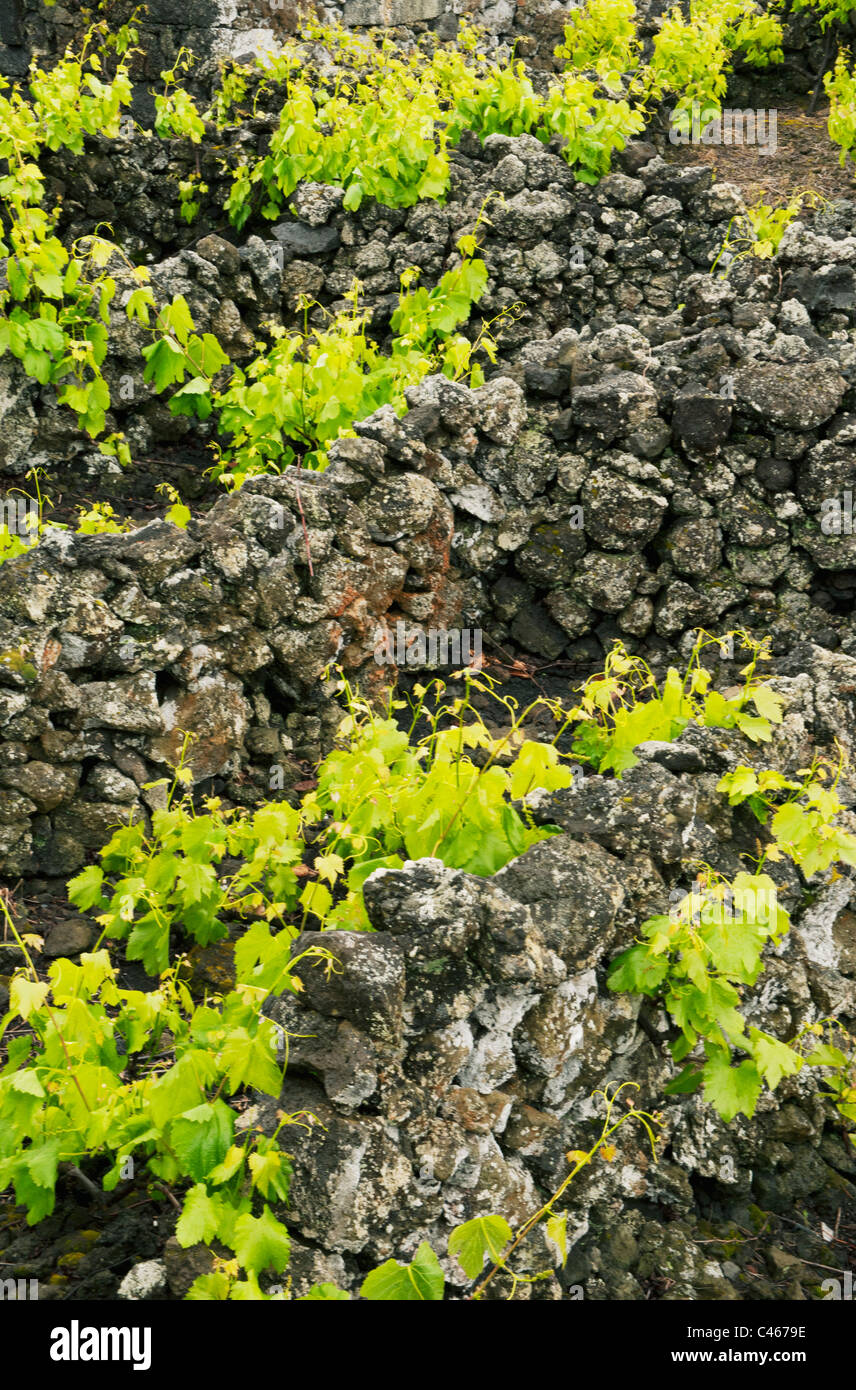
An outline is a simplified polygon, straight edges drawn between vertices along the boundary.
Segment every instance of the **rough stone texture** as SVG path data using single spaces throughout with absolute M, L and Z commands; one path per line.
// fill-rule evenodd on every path
M 84 919 L 69 918 L 54 925 L 49 931 L 45 941 L 44 954 L 49 957 L 66 957 L 75 956 L 89 949 L 93 940 L 93 928 L 91 922 Z
M 846 1155 L 809 1069 L 764 1095 L 754 1118 L 725 1124 L 697 1095 L 661 1099 L 675 1068 L 667 1049 L 671 1026 L 658 1006 L 605 989 L 605 967 L 635 938 L 640 920 L 669 906 L 690 884 L 686 860 L 711 856 L 727 872 L 735 870 L 756 833 L 746 810 L 731 811 L 714 788 L 723 770 L 745 760 L 796 770 L 810 741 L 824 738 L 823 703 L 841 701 L 835 683 L 844 673 L 815 648 L 801 653 L 807 674 L 777 679 L 787 712 L 772 749 L 752 752 L 738 734 L 690 728 L 676 744 L 646 744 L 640 765 L 619 781 L 590 774 L 565 791 L 530 797 L 535 820 L 562 828 L 487 881 L 425 859 L 373 874 L 365 884 L 366 907 L 376 934 L 306 934 L 296 946 L 324 942 L 343 964 L 329 984 L 307 967 L 305 992 L 269 1002 L 266 1010 L 293 1037 L 287 1081 L 279 1098 L 259 1097 L 246 1120 L 273 1129 L 281 1112 L 310 1111 L 319 1124 L 284 1129 L 280 1141 L 295 1160 L 289 1219 L 297 1237 L 342 1262 L 344 1287 L 355 1289 L 370 1262 L 409 1255 L 423 1238 L 442 1253 L 452 1225 L 488 1211 L 502 1211 L 513 1224 L 565 1175 L 565 1150 L 587 1146 L 597 1111 L 590 1093 L 610 1081 L 636 1081 L 635 1104 L 662 1111 L 663 1137 L 655 1163 L 640 1130 L 628 1126 L 616 1135 L 617 1157 L 582 1176 L 568 1197 L 570 1259 L 566 1272 L 537 1289 L 537 1298 L 554 1298 L 581 1281 L 587 1298 L 644 1298 L 652 1280 L 668 1279 L 669 1297 L 732 1299 L 743 1296 L 743 1270 L 705 1256 L 693 1179 L 726 1211 L 757 1201 L 777 1212 L 830 1186 L 854 1196 L 855 1159 Z M 829 881 L 808 909 L 796 875 L 784 865 L 771 866 L 794 927 L 743 1004 L 751 1023 L 784 1038 L 821 1015 L 834 994 L 844 1024 L 856 1017 L 852 880 Z M 545 1250 L 541 1234 L 523 1249 L 522 1269 L 544 1268 Z M 454 1295 L 464 1284 L 453 1262 L 443 1263 Z M 369 1020 L 366 999 L 372 995 L 384 1024 Z
M 324 475 L 287 473 L 253 480 L 182 531 L 160 520 L 127 534 L 85 536 L 50 530 L 37 549 L 0 569 L 0 685 L 0 786 L 4 800 L 0 861 L 10 874 L 73 872 L 110 825 L 146 811 L 145 785 L 178 758 L 186 728 L 198 735 L 189 756 L 195 781 L 253 800 L 269 781 L 270 769 L 319 750 L 333 714 L 317 679 L 334 660 L 376 684 L 384 670 L 372 660 L 380 635 L 404 621 L 410 629 L 480 627 L 488 650 L 516 645 L 549 662 L 568 657 L 593 663 L 616 636 L 664 656 L 685 651 L 695 628 L 745 627 L 771 636 L 774 653 L 784 654 L 805 636 L 845 654 L 855 651 L 856 538 L 847 532 L 847 490 L 856 478 L 853 335 L 834 332 L 818 346 L 777 332 L 773 278 L 749 268 L 740 299 L 734 287 L 693 272 L 683 281 L 684 313 L 563 329 L 528 344 L 478 391 L 436 376 L 407 392 L 408 411 L 400 420 L 388 406 L 356 426 L 357 438 L 336 443 Z M 268 266 L 260 240 L 249 259 L 209 236 L 210 261 L 187 251 L 156 268 L 162 284 L 184 285 L 201 321 L 240 264 L 262 289 Z M 699 192 L 655 160 L 642 168 L 640 183 L 693 200 Z M 842 534 L 827 533 L 829 499 L 844 507 Z M 735 327 L 745 306 L 757 306 L 761 318 L 750 331 Z M 575 217 L 582 194 L 565 189 L 555 199 Z M 310 189 L 304 208 L 341 218 Z M 534 371 L 558 373 L 546 400 Z M 712 386 L 722 376 L 735 387 L 721 396 Z
M 437 18 L 446 8 L 445 0 L 345 0 L 342 17 L 344 25 L 353 26 L 384 26 L 407 25 L 415 22 Z
M 159 1300 L 167 1294 L 167 1268 L 162 1260 L 150 1260 L 138 1263 L 129 1270 L 120 1283 L 117 1297 L 133 1301 Z
M 303 293 L 335 310 L 358 274 L 376 335 L 384 342 L 402 270 L 414 263 L 435 284 L 491 192 L 503 192 L 480 235 L 490 279 L 479 315 L 519 306 L 505 326 L 495 370 L 479 392 L 434 376 L 408 392 L 404 418 L 385 407 L 335 446 L 326 475 L 256 479 L 182 532 L 160 521 L 123 536 L 77 536 L 54 529 L 34 553 L 0 566 L 0 869 L 9 874 L 70 875 L 124 818 L 149 816 L 163 793 L 148 786 L 178 754 L 186 727 L 198 734 L 189 762 L 197 788 L 255 805 L 327 745 L 336 718 L 318 678 L 334 659 L 372 687 L 391 676 L 372 661 L 379 628 L 478 625 L 499 649 L 514 644 L 537 658 L 595 665 L 617 635 L 661 665 L 685 653 L 696 625 L 770 633 L 787 720 L 757 755 L 735 736 L 689 729 L 677 745 L 649 743 L 622 782 L 587 776 L 565 792 L 532 798 L 532 814 L 562 831 L 488 881 L 422 861 L 369 879 L 365 895 L 375 934 L 324 933 L 342 970 L 302 969 L 305 991 L 269 1006 L 290 1039 L 288 1081 L 278 1101 L 260 1100 L 252 1119 L 271 1126 L 275 1109 L 311 1112 L 321 1125 L 282 1136 L 296 1163 L 291 1208 L 295 1291 L 327 1279 L 355 1289 L 371 1260 L 408 1255 L 425 1236 L 442 1252 L 451 1225 L 494 1209 L 521 1221 L 566 1174 L 565 1152 L 590 1137 L 593 1089 L 611 1079 L 639 1082 L 641 1105 L 658 1106 L 672 1070 L 658 1009 L 606 991 L 604 970 L 649 913 L 665 910 L 693 858 L 736 873 L 756 827 L 715 793 L 716 780 L 739 759 L 794 771 L 836 738 L 854 750 L 856 537 L 822 529 L 826 507 L 856 482 L 856 203 L 840 202 L 787 230 L 776 263 L 741 260 L 724 281 L 708 273 L 742 199 L 705 169 L 668 166 L 647 141 L 633 142 L 598 188 L 581 187 L 556 152 L 529 136 L 461 140 L 445 205 L 344 210 L 342 190 L 304 184 L 280 223 L 224 231 L 225 174 L 204 145 L 198 154 L 210 194 L 193 229 L 178 222 L 177 182 L 195 167 L 196 151 L 131 136 L 125 153 L 94 139 L 81 157 L 46 157 L 48 177 L 87 195 L 68 199 L 62 234 L 82 235 L 95 204 L 130 255 L 150 263 L 157 296 L 185 295 L 199 330 L 216 331 L 236 362 L 246 362 L 267 315 L 292 323 Z M 664 1149 L 654 1165 L 638 1131 L 622 1131 L 617 1161 L 584 1175 L 572 1195 L 568 1271 L 531 1295 L 551 1299 L 579 1279 L 590 1298 L 646 1298 L 655 1285 L 682 1299 L 740 1297 L 739 1266 L 710 1259 L 692 1182 L 741 1215 L 752 1200 L 782 1211 L 827 1189 L 852 1196 L 856 1169 L 806 1073 L 762 1100 L 756 1119 L 726 1126 L 695 1096 L 666 1103 Z M 819 1015 L 856 1016 L 856 938 L 849 877 L 817 883 L 807 903 L 795 875 L 776 868 L 795 927 L 747 1004 L 752 1021 L 785 1038 Z M 259 50 L 295 23 L 289 3 L 189 0 L 178 22 L 172 0 L 149 0 L 135 114 L 146 119 L 148 89 L 184 42 L 204 56 L 200 77 L 223 55 Z M 10 487 L 36 462 L 106 490 L 113 475 L 54 402 L 7 358 L 0 365 L 0 474 Z M 137 454 L 210 440 L 212 427 L 172 416 L 140 379 L 141 330 L 122 320 L 123 270 L 117 265 L 109 428 L 124 428 Z M 70 8 L 17 0 L 2 20 L 3 72 L 23 73 L 29 48 L 64 45 L 80 19 Z M 161 1262 L 138 1263 L 122 1281 L 122 1298 L 181 1297 L 212 1256 L 169 1242 Z M 468 6 L 545 65 L 562 26 L 560 7 Z M 453 8 L 436 0 L 347 0 L 345 20 L 454 27 Z M 92 943 L 89 927 L 69 918 L 47 933 L 46 956 L 75 955 Z M 263 150 L 277 112 L 261 105 L 257 122 L 230 133 L 230 153 Z M 539 1236 L 524 1256 L 533 1271 L 549 1262 Z M 771 1250 L 771 1272 L 787 1269 L 788 1254 Z

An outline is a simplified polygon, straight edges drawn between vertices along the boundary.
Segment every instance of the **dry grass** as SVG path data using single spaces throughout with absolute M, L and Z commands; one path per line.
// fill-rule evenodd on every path
M 828 139 L 826 106 L 811 115 L 800 105 L 780 105 L 777 109 L 777 150 L 767 155 L 759 146 L 742 146 L 666 145 L 666 161 L 684 165 L 704 163 L 714 167 L 716 181 L 736 183 L 742 190 L 748 205 L 760 201 L 775 205 L 785 204 L 796 194 L 810 189 L 830 200 L 856 197 L 856 166 L 851 162 L 848 168 L 840 168 L 838 161 L 839 149 Z

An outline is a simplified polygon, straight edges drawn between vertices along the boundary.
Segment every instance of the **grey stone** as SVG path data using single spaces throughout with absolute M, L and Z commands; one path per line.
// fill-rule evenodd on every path
M 340 244 L 340 235 L 337 228 L 295 218 L 293 221 L 277 223 L 270 229 L 281 245 L 299 257 L 323 254 L 335 249 Z
M 145 1301 L 158 1300 L 166 1296 L 168 1284 L 166 1264 L 161 1260 L 149 1260 L 136 1263 L 123 1278 L 119 1286 L 117 1296 L 122 1299 L 134 1301 Z
M 82 918 L 69 918 L 54 925 L 49 931 L 45 939 L 44 954 L 49 957 L 62 957 L 75 956 L 89 949 L 94 939 L 93 924 Z

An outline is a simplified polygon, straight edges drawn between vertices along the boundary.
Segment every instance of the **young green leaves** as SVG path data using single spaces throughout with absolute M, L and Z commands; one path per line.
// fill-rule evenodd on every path
M 670 667 L 661 688 L 645 661 L 629 655 L 619 641 L 607 657 L 604 674 L 588 679 L 573 715 L 581 721 L 575 735 L 574 754 L 595 764 L 598 772 L 612 771 L 618 776 L 639 763 L 634 748 L 648 740 L 673 741 L 691 721 L 708 728 L 738 728 L 751 742 L 770 741 L 772 726 L 782 721 L 782 698 L 755 677 L 755 664 L 766 653 L 744 633 L 738 634 L 755 654 L 742 673 L 746 680 L 740 692 L 727 698 L 711 687 L 711 675 L 698 661 L 704 647 L 718 641 L 700 633 L 684 675 Z
M 444 1277 L 437 1257 L 427 1241 L 422 1241 L 410 1265 L 403 1265 L 391 1258 L 369 1274 L 363 1282 L 360 1291 L 361 1296 L 370 1301 L 443 1301 Z
M 856 836 L 835 822 L 846 809 L 836 791 L 843 764 L 839 762 L 837 769 L 828 759 L 817 757 L 810 768 L 801 770 L 802 781 L 794 781 L 771 769 L 758 770 L 741 765 L 720 780 L 717 789 L 728 794 L 730 806 L 747 804 L 761 824 L 768 825 L 774 841 L 765 851 L 767 859 L 775 860 L 787 855 L 808 878 L 840 861 L 856 867 Z
M 46 982 L 19 971 L 11 981 L 10 1008 L 0 1033 L 18 1018 L 33 1028 L 33 1036 L 13 1039 L 0 1081 L 0 1189 L 11 1184 L 32 1225 L 53 1211 L 59 1164 L 90 1158 L 107 1159 L 104 1190 L 113 1190 L 126 1175 L 126 1161 L 132 1157 L 152 1176 L 169 1183 L 191 1182 L 175 1233 L 183 1246 L 218 1240 L 231 1249 L 250 1281 L 268 1269 L 278 1274 L 288 1262 L 289 1234 L 267 1204 L 287 1200 L 291 1167 L 274 1134 L 236 1133 L 236 1113 L 223 1097 L 246 1085 L 278 1097 L 282 1083 L 274 1024 L 259 1013 L 260 1000 L 245 1003 L 237 992 L 216 1003 L 195 1004 L 174 970 L 163 974 L 157 991 L 120 990 L 106 950 L 83 954 L 79 966 L 64 958 L 51 965 Z M 166 1037 L 172 1062 L 164 1068 L 159 1053 Z M 87 894 L 92 898 L 98 886 L 92 881 Z
M 620 955 L 610 966 L 608 988 L 659 997 L 682 1034 L 670 1047 L 675 1061 L 681 1061 L 703 1040 L 706 1060 L 702 1066 L 691 1064 L 666 1088 L 669 1094 L 689 1092 L 703 1083 L 705 1097 L 727 1121 L 738 1113 L 753 1114 L 764 1080 L 773 1090 L 783 1075 L 798 1070 L 802 1063 L 790 1048 L 754 1028 L 747 1029 L 740 1008 L 740 987 L 754 984 L 762 968 L 762 951 L 768 942 L 777 943 L 789 928 L 789 919 L 778 903 L 776 886 L 768 875 L 739 873 L 731 884 L 708 872 L 667 916 L 652 917 L 642 925 L 640 942 Z M 733 1065 L 732 1052 L 737 1047 L 750 1057 Z
M 144 380 L 152 383 L 157 391 L 161 392 L 176 384 L 181 387 L 171 397 L 170 408 L 175 415 L 195 415 L 204 420 L 211 414 L 211 380 L 221 368 L 229 364 L 229 358 L 222 350 L 216 338 L 211 333 L 197 334 L 184 296 L 178 295 L 158 315 L 155 341 L 142 349 L 145 360 Z

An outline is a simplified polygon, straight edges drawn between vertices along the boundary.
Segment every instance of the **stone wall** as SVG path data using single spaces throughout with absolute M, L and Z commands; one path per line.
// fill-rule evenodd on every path
M 146 10 L 137 21 L 145 57 L 133 72 L 138 81 L 156 80 L 161 69 L 171 65 L 181 45 L 190 48 L 200 62 L 260 52 L 298 30 L 301 13 L 315 13 L 319 18 L 342 21 L 348 27 L 383 26 L 405 27 L 447 21 L 465 7 L 440 0 L 188 0 L 180 5 L 174 0 L 147 0 Z M 41 0 L 6 0 L 0 24 L 0 73 L 18 77 L 26 72 L 31 55 L 59 53 L 79 35 L 86 23 L 75 0 L 48 6 Z M 484 7 L 477 2 L 474 12 L 480 23 L 500 31 L 512 26 L 515 6 L 508 0 Z M 113 28 L 126 21 L 135 7 L 131 0 L 108 0 L 95 18 L 106 18 Z
M 138 22 L 146 57 L 139 61 L 133 74 L 140 85 L 138 100 L 139 115 L 147 114 L 146 85 L 157 80 L 161 69 L 171 66 L 180 47 L 189 47 L 202 65 L 196 76 L 213 71 L 218 60 L 263 51 L 283 37 L 299 31 L 301 14 L 308 13 L 355 28 L 388 27 L 408 43 L 428 28 L 442 39 L 454 38 L 461 15 L 479 26 L 491 41 L 511 46 L 536 69 L 554 70 L 554 48 L 561 42 L 567 6 L 558 0 L 188 0 L 180 5 L 174 0 L 148 0 L 147 9 Z M 49 7 L 44 0 L 4 0 L 4 12 L 0 19 L 0 74 L 23 77 L 32 55 L 57 53 L 80 34 L 85 24 L 77 0 L 59 0 Z M 800 69 L 799 90 L 803 90 L 805 70 L 817 71 L 823 51 L 823 37 L 808 14 L 787 15 L 785 48 L 788 66 Z M 643 36 L 650 37 L 658 19 L 676 7 L 675 0 L 636 0 Z M 134 9 L 134 0 L 103 0 L 98 14 L 116 28 Z M 687 7 L 687 0 L 680 0 L 676 8 Z
M 567 1150 L 589 1147 L 598 1132 L 596 1090 L 610 1083 L 635 1082 L 626 1097 L 663 1118 L 656 1160 L 640 1125 L 618 1131 L 615 1158 L 583 1171 L 567 1195 L 569 1262 L 560 1273 L 517 1294 L 538 1299 L 679 1299 L 798 1298 L 821 1276 L 768 1242 L 738 1241 L 728 1259 L 712 1237 L 720 1225 L 752 1230 L 752 1209 L 784 1214 L 807 1205 L 828 1220 L 854 1190 L 856 1163 L 808 1068 L 761 1097 L 755 1117 L 725 1124 L 699 1096 L 662 1098 L 674 1068 L 667 1046 L 671 1026 L 658 1007 L 605 988 L 606 965 L 637 935 L 639 923 L 688 887 L 686 859 L 708 859 L 731 875 L 751 849 L 757 826 L 746 811 L 732 812 L 715 788 L 720 775 L 748 757 L 744 738 L 695 728 L 673 745 L 642 746 L 643 762 L 620 782 L 591 775 L 566 791 L 535 797 L 535 819 L 563 829 L 487 881 L 424 860 L 368 878 L 364 895 L 375 933 L 306 933 L 295 949 L 322 943 L 341 960 L 340 974 L 303 967 L 304 993 L 273 1000 L 267 1010 L 289 1035 L 289 1072 L 279 1098 L 261 1097 L 242 1122 L 274 1130 L 282 1113 L 310 1112 L 325 1127 L 286 1127 L 279 1140 L 295 1161 L 288 1213 L 294 1241 L 291 1269 L 298 1293 L 327 1278 L 355 1291 L 367 1269 L 387 1257 L 409 1258 L 423 1238 L 442 1256 L 453 1225 L 494 1210 L 519 1226 L 568 1173 Z M 750 1023 L 780 1038 L 792 1038 L 804 1024 L 833 1013 L 851 1028 L 856 1020 L 856 918 L 848 908 L 853 880 L 823 886 L 809 908 L 795 870 L 773 865 L 781 905 L 793 914 L 794 927 L 743 1001 Z M 786 720 L 757 761 L 795 770 L 809 750 L 838 728 L 852 745 L 855 660 L 804 645 L 777 686 L 786 703 Z M 525 1246 L 515 1268 L 533 1274 L 556 1263 L 542 1227 Z M 810 1236 L 799 1251 L 808 1261 L 838 1261 L 833 1248 Z M 453 1298 L 467 1285 L 455 1261 L 443 1260 Z
M 433 279 L 492 185 L 503 189 L 483 249 L 490 271 L 487 312 L 523 297 L 526 310 L 504 341 L 497 374 L 477 391 L 433 377 L 408 392 L 409 411 L 400 421 L 388 406 L 334 447 L 328 472 L 255 479 L 181 532 L 163 521 L 117 537 L 50 531 L 36 551 L 0 567 L 3 845 L 7 873 L 69 874 L 120 815 L 146 804 L 142 786 L 176 754 L 181 727 L 201 735 L 194 756 L 198 780 L 218 778 L 237 796 L 266 794 L 270 765 L 318 752 L 325 707 L 317 677 L 334 660 L 372 681 L 389 674 L 372 660 L 379 627 L 481 628 L 488 654 L 522 650 L 541 660 L 591 668 L 617 637 L 657 658 L 685 649 L 696 626 L 770 633 L 774 652 L 785 654 L 804 636 L 847 653 L 855 652 L 856 541 L 847 508 L 856 475 L 854 295 L 856 205 L 839 203 L 813 223 L 789 228 L 776 264 L 745 257 L 725 280 L 704 272 L 742 202 L 735 187 L 710 184 L 707 169 L 676 169 L 630 146 L 627 168 L 589 191 L 573 183 L 563 162 L 532 139 L 492 137 L 479 155 L 461 156 L 451 202 L 398 212 L 368 206 L 355 218 L 309 187 L 298 196 L 299 216 L 237 247 L 212 234 L 152 270 L 158 297 L 184 293 L 199 327 L 213 327 L 240 356 L 260 316 L 312 285 L 329 299 L 362 273 L 381 324 L 401 266 L 415 260 Z M 5 360 L 3 467 L 11 486 L 34 461 L 67 471 L 116 467 L 74 440 L 72 422 Z M 172 417 L 140 380 L 141 331 L 122 322 L 119 293 L 110 369 L 119 425 L 142 454 L 170 439 L 180 453 L 192 422 Z M 92 473 L 88 484 L 104 496 L 114 473 Z M 821 525 L 831 503 L 841 511 L 838 534 Z M 135 385 L 124 405 L 118 387 L 123 374 Z
M 351 1290 L 378 1259 L 407 1256 L 426 1236 L 440 1252 L 452 1225 L 493 1210 L 522 1221 L 567 1174 L 566 1153 L 595 1137 L 592 1089 L 613 1080 L 638 1083 L 638 1105 L 664 1109 L 664 1138 L 655 1163 L 639 1129 L 622 1129 L 614 1163 L 590 1168 L 573 1188 L 566 1272 L 531 1286 L 531 1297 L 642 1298 L 803 1297 L 799 1274 L 780 1250 L 767 1251 L 765 1277 L 746 1271 L 756 1246 L 740 1239 L 732 1259 L 711 1258 L 710 1213 L 749 1229 L 757 1207 L 786 1213 L 807 1203 L 830 1224 L 856 1177 L 855 1160 L 808 1070 L 762 1098 L 755 1119 L 724 1125 L 698 1097 L 661 1098 L 671 1071 L 663 1013 L 605 989 L 608 962 L 687 880 L 687 860 L 705 860 L 730 875 L 754 847 L 755 824 L 714 790 L 737 760 L 794 772 L 838 738 L 852 754 L 856 721 L 856 543 L 847 499 L 856 491 L 856 204 L 844 201 L 789 229 L 774 263 L 741 257 L 726 278 L 709 270 L 743 204 L 738 189 L 666 163 L 653 145 L 635 142 L 596 190 L 579 186 L 556 152 L 529 138 L 461 141 L 446 204 L 344 213 L 336 190 L 305 186 L 276 227 L 258 220 L 240 237 L 222 224 L 223 171 L 204 150 L 201 169 L 213 192 L 195 228 L 177 222 L 177 182 L 195 157 L 187 149 L 134 136 L 124 149 L 94 140 L 83 157 L 46 160 L 48 176 L 67 193 L 63 231 L 73 236 L 110 217 L 126 251 L 149 262 L 158 299 L 184 294 L 199 328 L 215 331 L 236 361 L 246 361 L 266 315 L 291 323 L 300 293 L 333 310 L 359 274 L 378 339 L 385 339 L 402 269 L 413 263 L 435 284 L 490 194 L 499 192 L 480 231 L 489 277 L 484 316 L 512 309 L 494 373 L 478 392 L 433 376 L 409 392 L 405 416 L 384 408 L 333 447 L 328 471 L 256 478 L 180 530 L 159 520 L 122 535 L 85 536 L 52 528 L 35 551 L 0 566 L 0 872 L 30 883 L 72 875 L 125 818 L 149 815 L 163 793 L 145 785 L 165 773 L 189 728 L 194 785 L 247 805 L 288 792 L 328 743 L 339 713 L 318 678 L 335 661 L 371 690 L 393 675 L 373 657 L 385 629 L 481 628 L 486 653 L 524 653 L 569 672 L 596 664 L 617 636 L 659 665 L 684 653 L 698 625 L 770 633 L 786 722 L 760 751 L 724 732 L 687 731 L 677 745 L 643 745 L 640 765 L 619 782 L 590 775 L 532 804 L 535 818 L 562 831 L 486 881 L 424 861 L 369 879 L 365 896 L 374 934 L 325 933 L 344 970 L 330 978 L 305 970 L 305 994 L 273 1002 L 272 1015 L 291 1034 L 288 1079 L 277 1102 L 260 1099 L 244 1121 L 272 1128 L 274 1110 L 310 1110 L 327 1127 L 283 1133 L 295 1166 L 290 1212 L 296 1292 L 329 1277 Z M 772 866 L 794 928 L 745 1002 L 752 1022 L 784 1040 L 821 1015 L 856 1022 L 856 937 L 847 876 L 806 892 L 795 871 Z M 123 477 L 7 356 L 0 364 L 0 468 L 7 491 L 37 462 L 60 484 L 116 498 Z M 197 465 L 212 429 L 173 417 L 141 380 L 142 331 L 122 321 L 123 269 L 117 264 L 109 427 L 126 430 L 136 458 L 166 450 Z M 189 40 L 219 53 L 268 23 L 266 14 L 190 0 L 179 36 L 169 7 L 151 6 L 147 81 Z M 50 36 L 43 14 L 26 0 L 4 16 L 7 67 Z M 163 1276 L 177 1297 L 209 1256 L 170 1244 Z M 231 135 L 234 150 L 260 148 L 275 116 L 271 111 Z M 554 1262 L 540 1232 L 522 1258 L 530 1272 Z M 835 1252 L 802 1236 L 804 1259 L 827 1265 Z M 52 33 L 72 32 L 75 15 L 56 7 Z M 836 534 L 819 523 L 836 501 L 844 523 Z M 727 659 L 716 677 L 720 689 L 736 675 Z

